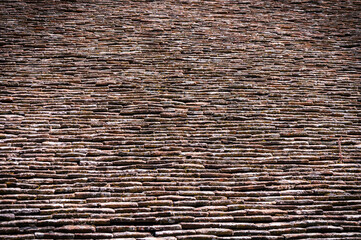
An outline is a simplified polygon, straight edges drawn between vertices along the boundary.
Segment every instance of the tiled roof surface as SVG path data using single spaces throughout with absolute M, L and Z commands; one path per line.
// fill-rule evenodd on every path
M 360 17 L 361 1 L 255 0 L 181 0 L 165 1 L 75 0 L 71 1 L 37 0 L 1 0 L 0 8 L 0 239 L 157 239 L 161 240 L 302 239 L 361 239 L 361 198 Z

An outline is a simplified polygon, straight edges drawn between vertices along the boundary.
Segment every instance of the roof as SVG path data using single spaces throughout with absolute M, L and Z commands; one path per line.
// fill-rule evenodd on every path
M 0 38 L 0 239 L 113 239 L 174 240 L 219 239 L 361 239 L 360 110 L 360 4 L 356 1 L 233 1 L 229 0 L 135 1 L 104 0 L 44 1 L 1 1 Z

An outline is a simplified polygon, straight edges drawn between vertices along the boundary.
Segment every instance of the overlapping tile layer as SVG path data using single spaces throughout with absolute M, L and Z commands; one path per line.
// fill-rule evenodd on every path
M 298 239 L 361 239 L 361 221 L 360 34 L 360 1 L 314 1 L 300 0 L 278 1 L 213 0 L 135 1 L 103 0 L 99 1 L 3 0 L 0 4 L 0 165 L 0 239 L 161 239 L 165 240 Z

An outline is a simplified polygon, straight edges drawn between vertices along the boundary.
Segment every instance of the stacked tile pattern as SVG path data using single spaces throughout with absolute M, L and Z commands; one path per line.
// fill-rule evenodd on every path
M 360 1 L 285 0 L 281 1 L 265 0 L 171 0 L 167 1 L 89 0 L 2 0 L 0 4 L 0 217 L 0 239 L 97 239 L 158 240 L 339 239 L 361 239 L 361 222 L 360 33 Z

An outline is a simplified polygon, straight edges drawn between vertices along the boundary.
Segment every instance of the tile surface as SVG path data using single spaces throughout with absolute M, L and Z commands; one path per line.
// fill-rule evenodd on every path
M 360 28 L 361 1 L 322 1 L 294 0 L 282 1 L 208 0 L 131 1 L 103 0 L 48 0 L 5 0 L 0 3 L 0 239 L 129 239 L 157 240 L 306 239 L 361 239 L 361 187 Z

